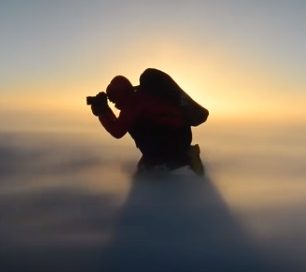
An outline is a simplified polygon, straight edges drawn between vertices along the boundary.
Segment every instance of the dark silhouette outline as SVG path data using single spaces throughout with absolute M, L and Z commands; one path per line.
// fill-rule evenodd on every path
M 199 105 L 187 95 L 169 75 L 157 69 L 149 68 L 144 71 L 140 77 L 140 85 L 134 88 L 129 80 L 123 76 L 118 76 L 114 77 L 106 89 L 106 93 L 101 92 L 95 97 L 87 97 L 87 104 L 91 105 L 93 114 L 97 116 L 103 127 L 115 138 L 121 138 L 128 132 L 134 140 L 137 147 L 141 151 L 142 156 L 138 164 L 138 172 L 141 173 L 157 168 L 171 170 L 188 165 L 198 174 L 202 175 L 204 171 L 200 158 L 200 150 L 198 145 L 191 146 L 192 138 L 191 126 L 196 126 L 206 121 L 209 114 L 207 110 Z M 107 99 L 114 103 L 120 111 L 119 117 L 116 116 L 108 105 Z

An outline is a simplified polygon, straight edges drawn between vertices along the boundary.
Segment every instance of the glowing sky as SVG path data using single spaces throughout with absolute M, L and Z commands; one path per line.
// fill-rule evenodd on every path
M 169 73 L 190 94 L 219 117 L 238 116 L 245 118 L 261 117 L 268 118 L 284 117 L 298 119 L 305 119 L 306 63 L 306 2 L 302 0 L 270 0 L 266 1 L 218 0 L 211 1 L 205 0 L 174 1 L 166 0 L 129 0 L 123 1 L 109 0 L 56 0 L 52 1 L 42 0 L 13 0 L 0 2 L 0 30 L 1 34 L 0 53 L 0 121 L 3 127 L 23 126 L 35 123 L 38 118 L 55 118 L 54 124 L 63 121 L 63 116 L 73 116 L 80 120 L 88 119 L 88 110 L 84 104 L 84 97 L 93 94 L 99 89 L 104 89 L 114 75 L 119 74 L 125 75 L 136 85 L 140 74 L 147 67 L 159 68 Z

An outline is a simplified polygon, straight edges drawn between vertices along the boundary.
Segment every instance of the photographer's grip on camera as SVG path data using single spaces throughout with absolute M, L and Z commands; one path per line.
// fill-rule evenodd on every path
M 86 99 L 86 103 L 91 106 L 92 111 L 95 116 L 99 116 L 104 113 L 107 108 L 108 108 L 107 97 L 106 93 L 105 92 L 101 92 L 95 96 L 88 96 Z

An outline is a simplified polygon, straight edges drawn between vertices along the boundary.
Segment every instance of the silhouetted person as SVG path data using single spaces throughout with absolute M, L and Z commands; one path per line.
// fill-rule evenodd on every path
M 167 83 L 170 79 L 174 82 L 167 74 L 155 69 L 148 69 L 140 76 L 140 84 L 137 88 L 133 87 L 129 80 L 122 76 L 115 76 L 106 89 L 106 93 L 102 92 L 98 94 L 92 104 L 92 111 L 99 119 L 104 128 L 115 138 L 121 138 L 128 132 L 131 136 L 142 153 L 142 157 L 138 164 L 138 171 L 148 170 L 158 168 L 163 168 L 168 170 L 172 170 L 189 164 L 193 170 L 199 174 L 203 173 L 203 167 L 200 160 L 198 146 L 191 146 L 192 137 L 191 126 L 186 114 L 179 105 L 178 101 L 179 97 L 175 92 L 171 91 L 172 84 Z M 107 103 L 107 97 L 121 111 L 117 118 Z M 204 122 L 209 114 L 205 112 Z M 166 88 L 170 95 L 166 96 Z M 156 89 L 156 95 L 152 92 Z M 171 93 L 175 94 L 172 98 Z M 161 95 L 163 92 L 165 96 Z

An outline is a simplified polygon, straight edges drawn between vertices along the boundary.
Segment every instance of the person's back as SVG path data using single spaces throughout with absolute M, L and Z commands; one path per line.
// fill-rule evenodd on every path
M 203 107 L 192 99 L 176 82 L 171 76 L 164 72 L 160 70 L 153 68 L 148 68 L 141 74 L 140 79 L 140 89 L 144 92 L 151 94 L 152 96 L 159 97 L 161 100 L 166 101 L 170 104 L 177 106 L 183 114 L 186 122 L 190 126 L 197 126 L 203 123 L 207 120 L 209 113 L 207 109 Z

